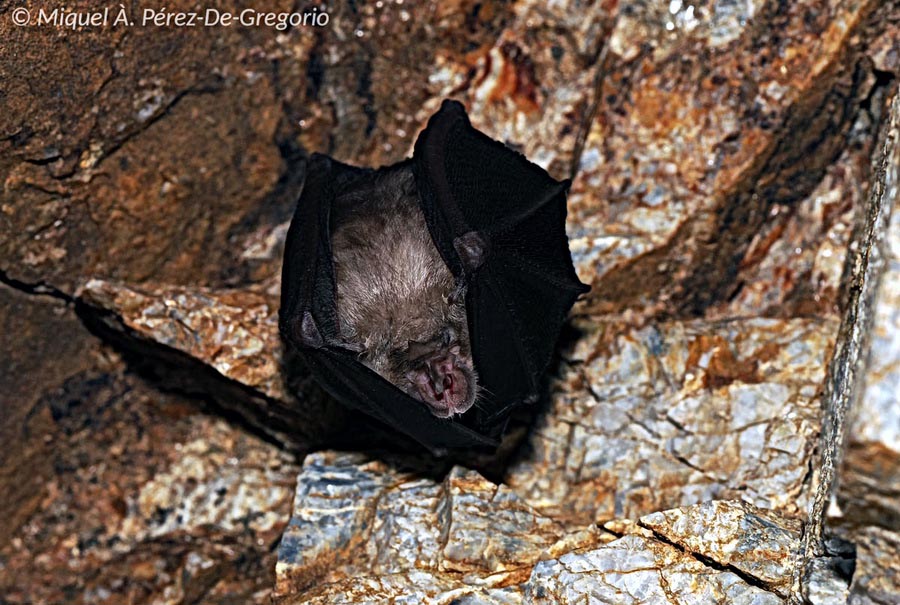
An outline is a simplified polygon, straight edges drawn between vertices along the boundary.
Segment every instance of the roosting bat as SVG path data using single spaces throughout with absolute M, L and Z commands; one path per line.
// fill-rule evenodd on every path
M 474 403 L 477 392 L 477 380 L 472 361 L 465 306 L 465 280 L 455 278 L 443 261 L 430 236 L 418 199 L 413 172 L 408 164 L 373 173 L 361 179 L 352 190 L 336 197 L 332 206 L 331 235 L 340 339 L 343 346 L 358 353 L 360 361 L 409 395 L 426 403 L 434 415 L 443 418 L 464 413 Z
M 317 153 L 311 158 L 305 184 L 287 238 L 282 277 L 280 328 L 285 339 L 297 348 L 323 386 L 338 399 L 393 426 L 431 448 L 495 447 L 514 407 L 534 400 L 563 322 L 575 299 L 588 289 L 575 276 L 565 232 L 567 183 L 560 183 L 519 154 L 472 128 L 461 104 L 446 100 L 417 140 L 412 159 L 378 170 L 350 167 Z

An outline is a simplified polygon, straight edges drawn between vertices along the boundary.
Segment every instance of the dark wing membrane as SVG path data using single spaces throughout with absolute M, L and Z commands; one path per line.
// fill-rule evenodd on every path
M 528 371 L 531 380 L 527 384 L 532 393 L 536 391 L 540 377 L 546 369 L 554 352 L 561 328 L 574 302 L 587 288 L 578 281 L 571 262 L 565 230 L 565 197 L 561 191 L 559 196 L 526 217 L 522 222 L 490 235 L 490 250 L 484 269 L 473 276 L 472 283 L 490 283 L 493 288 L 504 293 L 507 304 L 490 314 L 490 321 L 514 335 L 515 347 Z M 501 341 L 489 341 L 479 353 L 487 359 L 494 357 L 501 346 Z M 473 302 L 469 307 L 484 312 L 477 303 Z
M 436 244 L 448 265 L 457 276 L 465 273 L 464 264 L 452 245 L 455 238 L 475 230 L 487 240 L 487 254 L 481 267 L 468 279 L 467 305 L 475 363 L 487 398 L 495 412 L 535 395 L 540 377 L 550 360 L 563 322 L 576 297 L 588 289 L 577 279 L 571 259 L 565 228 L 566 206 L 565 183 L 560 183 L 518 153 L 472 128 L 461 104 L 446 101 L 417 141 L 414 158 L 424 211 Z
M 318 331 L 323 341 L 319 345 L 337 340 L 339 333 L 335 301 L 335 284 L 330 237 L 330 213 L 336 190 L 350 186 L 357 180 L 371 174 L 371 170 L 348 166 L 323 155 L 314 154 L 308 163 L 305 182 L 287 235 L 282 274 L 282 286 L 279 325 L 282 335 L 296 346 L 309 346 L 310 329 Z

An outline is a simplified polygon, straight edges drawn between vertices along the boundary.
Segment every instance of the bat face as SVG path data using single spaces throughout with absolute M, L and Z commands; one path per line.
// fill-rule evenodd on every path
M 477 379 L 470 354 L 463 354 L 462 347 L 455 330 L 449 326 L 442 330 L 441 338 L 428 342 L 410 342 L 405 351 L 398 354 L 399 362 L 391 373 L 406 393 L 427 404 L 434 415 L 441 418 L 446 418 L 465 413 L 473 404 L 477 395 Z
M 404 168 L 379 172 L 336 200 L 332 221 L 332 249 L 335 272 L 337 314 L 343 346 L 357 353 L 359 360 L 405 393 L 426 404 L 435 416 L 445 418 L 464 413 L 474 404 L 478 389 L 469 340 L 464 297 L 465 287 L 455 279 L 440 257 L 426 227 L 411 171 Z

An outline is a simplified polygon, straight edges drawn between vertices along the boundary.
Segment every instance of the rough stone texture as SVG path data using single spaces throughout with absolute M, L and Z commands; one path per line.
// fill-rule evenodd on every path
M 793 204 L 779 203 L 772 207 L 766 222 L 754 236 L 740 263 L 735 277 L 736 291 L 731 299 L 714 304 L 705 315 L 710 318 L 732 318 L 740 316 L 769 316 L 788 317 L 831 314 L 837 314 L 847 249 L 858 210 L 866 201 L 872 154 L 876 143 L 878 120 L 867 112 L 861 112 L 851 131 L 847 147 L 835 163 L 827 167 L 823 179 L 807 197 Z
M 848 601 L 850 593 L 849 582 L 854 570 L 856 552 L 851 547 L 844 552 L 836 553 L 813 559 L 808 566 L 807 578 L 803 590 L 806 601 L 812 605 L 845 605 Z
M 249 386 L 274 399 L 284 400 L 289 398 L 280 371 L 282 361 L 280 340 L 277 329 L 277 301 L 248 291 L 214 292 L 196 288 L 175 287 L 161 288 L 133 288 L 94 279 L 88 282 L 80 292 L 80 298 L 83 302 L 108 310 L 115 310 L 127 327 L 143 336 L 152 334 L 155 342 L 203 360 L 225 377 Z
M 735 273 L 751 242 L 778 203 L 791 204 L 810 193 L 843 145 L 864 82 L 856 71 L 858 38 L 853 35 L 877 2 L 726 3 L 636 2 L 626 4 L 608 42 L 617 59 L 601 85 L 598 106 L 580 158 L 580 172 L 573 186 L 569 225 L 580 278 L 595 286 L 586 306 L 593 310 L 658 309 L 669 303 L 680 313 L 697 313 L 718 299 L 726 299 L 736 290 Z
M 745 503 L 717 501 L 646 516 L 637 523 L 619 521 L 569 532 L 560 524 L 530 508 L 510 490 L 458 467 L 439 482 L 354 454 L 327 452 L 308 456 L 298 480 L 292 519 L 279 547 L 278 580 L 279 603 L 350 603 L 359 601 L 417 603 L 581 603 L 590 595 L 591 602 L 628 603 L 781 603 L 789 587 L 800 543 L 799 523 Z
M 334 8 L 331 26 L 323 30 L 310 54 L 309 86 L 291 103 L 303 129 L 300 139 L 307 149 L 328 153 L 346 162 L 373 165 L 392 163 L 408 155 L 416 135 L 444 98 L 455 97 L 470 106 L 472 122 L 492 136 L 519 148 L 559 178 L 570 177 L 584 131 L 584 118 L 591 113 L 602 62 L 597 60 L 617 9 L 617 2 L 584 3 L 576 0 L 547 3 L 459 0 L 454 2 L 409 4 L 389 1 Z M 408 84 L 398 96 L 397 82 Z
M 283 512 L 292 495 L 294 480 L 289 459 L 274 448 L 265 446 L 233 431 L 221 421 L 210 427 L 204 427 L 204 436 L 174 447 L 177 457 L 169 468 L 158 473 L 142 486 L 139 493 L 129 502 L 128 512 L 116 534 L 127 543 L 212 526 L 224 532 L 248 531 L 269 544 L 279 537 L 284 523 Z
M 584 136 L 583 119 L 591 114 L 599 80 L 606 66 L 603 45 L 618 9 L 616 2 L 585 3 L 567 0 L 550 4 L 536 3 L 515 3 L 506 26 L 492 42 L 473 49 L 461 57 L 439 52 L 430 79 L 430 97 L 418 114 L 421 120 L 436 111 L 442 98 L 453 97 L 462 101 L 469 107 L 474 125 L 494 138 L 507 142 L 558 178 L 569 178 L 573 173 Z M 572 32 L 572 36 L 558 36 L 560 30 Z
M 827 505 L 833 497 L 836 486 L 836 476 L 842 457 L 842 449 L 846 441 L 846 418 L 852 404 L 857 400 L 862 387 L 870 333 L 874 321 L 876 295 L 885 265 L 886 244 L 891 211 L 896 193 L 896 161 L 900 147 L 900 94 L 895 93 L 878 149 L 873 159 L 873 180 L 864 214 L 851 245 L 852 253 L 848 259 L 847 300 L 823 398 L 823 431 L 816 464 L 819 474 L 818 484 L 810 502 L 803 551 L 805 574 L 810 574 L 813 558 L 825 555 L 826 547 L 824 536 Z M 795 582 L 795 593 L 803 592 L 809 583 L 807 579 L 798 577 Z
M 655 513 L 642 517 L 639 524 L 680 547 L 754 578 L 779 595 L 788 596 L 797 559 L 801 525 L 798 520 L 787 520 L 770 511 L 762 510 L 742 502 L 732 501 L 713 501 L 690 507 Z
M 41 406 L 52 415 L 52 425 L 36 437 L 50 442 L 46 455 L 53 471 L 38 508 L 11 541 L 0 547 L 0 591 L 6 604 L 57 603 L 265 603 L 273 583 L 274 546 L 288 518 L 296 466 L 279 450 L 215 418 L 199 414 L 197 407 L 174 395 L 160 395 L 129 374 L 95 372 L 73 376 Z
M 43 436 L 53 426 L 53 411 L 45 402 L 71 377 L 95 365 L 98 342 L 86 332 L 64 302 L 47 296 L 32 296 L 0 284 L 0 397 L 0 482 L 0 546 L 6 544 L 14 532 L 40 504 L 46 482 L 53 472 L 51 460 L 47 455 L 50 446 Z
M 278 65 L 306 59 L 301 49 L 314 41 L 311 29 L 295 29 L 279 37 L 257 28 L 196 28 L 122 27 L 71 32 L 49 27 L 15 27 L 7 14 L 0 22 L 0 87 L 4 92 L 0 136 L 0 270 L 26 283 L 48 283 L 70 292 L 78 281 L 92 275 L 135 282 L 150 278 L 177 283 L 228 283 L 254 275 L 254 262 L 241 258 L 246 240 L 288 218 L 296 190 L 296 146 L 291 142 L 298 125 L 284 119 Z M 191 2 L 173 2 L 165 7 L 171 11 L 197 8 Z M 292 3 L 279 1 L 269 7 L 282 10 Z M 132 18 L 140 19 L 140 7 L 134 5 Z
M 885 138 L 878 184 L 874 191 L 873 204 L 879 210 L 882 221 L 872 239 L 870 261 L 884 267 L 879 282 L 872 286 L 867 309 L 872 326 L 869 338 L 869 349 L 865 360 L 858 399 L 850 413 L 847 446 L 844 453 L 836 498 L 838 506 L 833 508 L 830 521 L 844 537 L 856 544 L 856 565 L 848 604 L 883 604 L 896 602 L 900 596 L 900 483 L 900 409 L 898 397 L 900 390 L 900 256 L 900 190 L 900 174 L 900 97 L 894 100 L 891 129 Z
M 327 453 L 309 455 L 298 479 L 294 513 L 279 548 L 277 593 L 285 595 L 301 593 L 313 587 L 339 583 L 325 594 L 338 595 L 364 575 L 377 584 L 380 578 L 420 572 L 433 577 L 441 591 L 458 583 L 497 587 L 521 580 L 543 551 L 565 533 L 563 526 L 535 512 L 504 486 L 495 485 L 475 473 L 457 467 L 440 483 L 356 455 Z M 367 588 L 365 584 L 351 590 L 355 594 Z
M 856 545 L 856 568 L 851 586 L 851 593 L 848 605 L 886 605 L 897 602 L 898 595 L 900 595 L 900 534 L 879 527 L 869 527 L 861 529 L 853 534 Z
M 900 215 L 898 166 L 900 162 L 900 146 L 896 142 L 885 161 L 885 205 L 893 204 L 893 209 L 884 244 L 884 270 L 875 299 L 873 324 L 863 389 L 852 417 L 838 500 L 846 518 L 853 523 L 880 525 L 900 531 L 900 408 L 898 396 L 900 392 Z
M 833 320 L 796 319 L 792 320 L 753 319 L 727 322 L 674 322 L 638 328 L 617 323 L 588 325 L 554 389 L 548 412 L 538 419 L 527 446 L 507 474 L 506 481 L 539 510 L 578 526 L 619 516 L 636 517 L 658 510 L 719 498 L 738 498 L 794 516 L 803 512 L 808 493 L 810 460 L 820 427 L 819 395 L 836 325 Z
M 299 65 L 295 81 L 300 84 L 287 98 L 289 109 L 302 128 L 299 140 L 305 149 L 329 154 L 345 162 L 375 166 L 394 162 L 407 156 L 416 135 L 429 115 L 422 105 L 441 89 L 441 84 L 429 82 L 437 64 L 444 56 L 464 63 L 466 53 L 493 43 L 503 26 L 511 17 L 511 5 L 505 2 L 489 2 L 480 7 L 476 2 L 463 0 L 449 3 L 424 3 L 414 6 L 394 1 L 353 5 L 338 3 L 328 9 L 331 19 L 328 27 L 317 31 L 315 43 L 308 52 L 306 63 Z
M 536 566 L 525 592 L 525 603 L 544 604 L 558 603 L 571 604 L 590 602 L 603 603 L 679 605 L 692 603 L 764 605 L 784 604 L 782 597 L 750 584 L 731 571 L 711 568 L 692 556 L 664 543 L 643 536 L 633 535 L 624 537 L 601 548 L 581 553 L 572 553 L 555 560 L 543 561 Z

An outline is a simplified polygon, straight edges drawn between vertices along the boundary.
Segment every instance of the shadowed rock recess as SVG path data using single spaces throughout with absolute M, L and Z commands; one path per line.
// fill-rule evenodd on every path
M 330 15 L 324 27 L 18 27 L 0 10 L 0 599 L 0 603 L 200 603 L 661 604 L 900 603 L 900 121 L 900 3 L 894 0 L 507 2 L 321 2 L 273 2 L 271 10 L 324 10 Z M 518 149 L 558 178 L 573 178 L 567 227 L 578 276 L 593 289 L 574 309 L 540 403 L 514 420 L 497 456 L 431 457 L 401 437 L 331 401 L 282 347 L 276 326 L 282 244 L 312 151 L 370 167 L 400 160 L 444 97 L 464 102 L 476 127 Z M 174 0 L 167 11 L 198 9 Z

